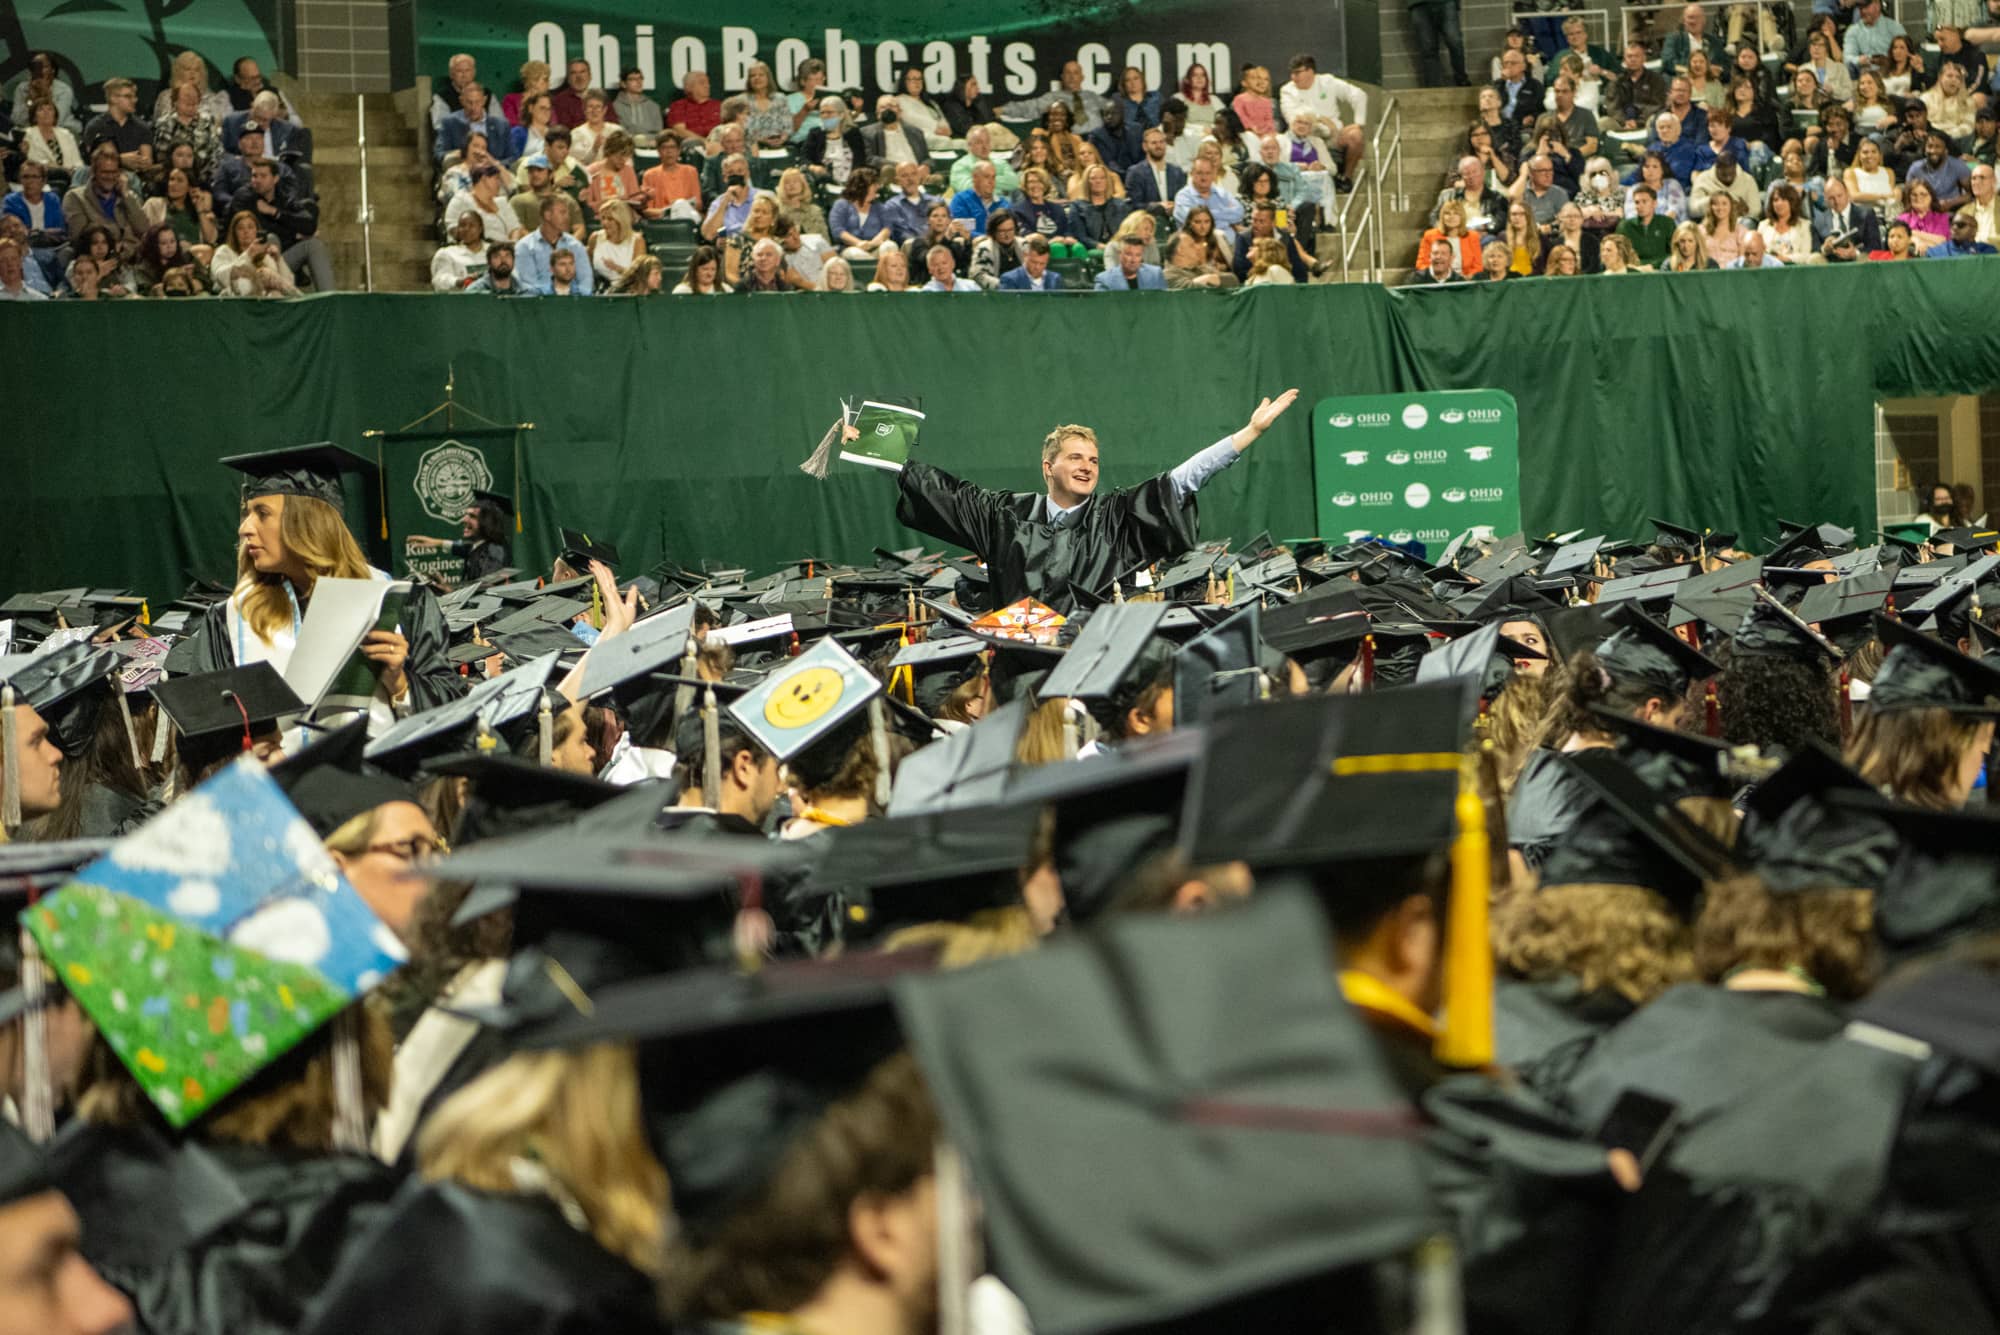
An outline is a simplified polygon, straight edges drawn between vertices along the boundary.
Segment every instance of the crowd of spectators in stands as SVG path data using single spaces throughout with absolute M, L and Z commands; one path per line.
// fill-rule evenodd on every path
M 1583 18 L 1568 16 L 1552 53 L 1537 49 L 1529 22 L 1507 34 L 1464 140 L 1419 243 L 1413 283 L 1432 285 L 1526 277 L 1991 256 L 2000 240 L 1995 191 L 1996 116 L 2000 86 L 1981 44 L 2000 42 L 2000 27 L 1963 27 L 1937 16 L 1927 44 L 1883 12 L 1881 0 L 1864 0 L 1829 14 L 1816 4 L 1794 42 L 1771 15 L 1753 37 L 1745 5 L 1731 6 L 1726 37 L 1712 29 L 1706 7 L 1688 3 L 1658 46 L 1634 39 L 1618 57 L 1589 42 Z
M 970 75 L 945 90 L 930 87 L 920 66 L 900 72 L 895 91 L 873 95 L 830 88 L 822 61 L 804 60 L 788 90 L 761 61 L 750 66 L 742 92 L 718 99 L 705 72 L 692 72 L 667 106 L 648 96 L 640 70 L 623 71 L 614 97 L 594 85 L 588 62 L 570 61 L 553 96 L 554 69 L 533 60 L 518 69 L 516 89 L 495 98 L 470 54 L 453 57 L 431 107 L 442 216 L 431 281 L 435 290 L 555 295 L 558 281 L 544 255 L 568 253 L 574 273 L 559 290 L 574 295 L 820 290 L 953 292 L 1158 289 L 1305 282 L 1324 269 L 1314 241 L 1362 162 L 1369 101 L 1364 91 L 1299 54 L 1281 82 L 1260 64 L 1241 67 L 1230 95 L 1201 63 L 1181 71 L 1170 88 L 1150 89 L 1140 69 L 1126 68 L 1106 94 L 1085 87 L 1082 67 L 1071 61 L 1048 93 L 1000 104 Z
M 318 235 L 319 206 L 311 174 L 312 137 L 280 90 L 266 85 L 256 60 L 241 57 L 221 85 L 200 54 L 178 55 L 147 116 L 140 115 L 140 88 L 131 78 L 105 80 L 102 111 L 84 106 L 50 53 L 38 51 L 0 99 L 0 155 L 11 187 L 0 202 L 0 300 L 99 299 L 217 295 L 281 297 L 336 288 L 332 256 Z

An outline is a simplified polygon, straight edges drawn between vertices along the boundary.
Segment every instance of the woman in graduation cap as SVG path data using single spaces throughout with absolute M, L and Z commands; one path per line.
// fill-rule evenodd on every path
M 242 518 L 238 528 L 237 584 L 230 597 L 208 610 L 201 631 L 203 672 L 267 661 L 282 672 L 289 663 L 316 583 L 320 578 L 389 579 L 387 574 L 370 566 L 344 520 L 342 472 L 370 471 L 374 466 L 336 445 L 316 444 L 231 457 L 221 462 L 247 476 L 241 488 Z M 464 682 L 446 658 L 448 638 L 443 616 L 428 588 L 414 586 L 399 629 L 368 631 L 359 649 L 377 671 L 377 687 L 370 713 L 380 727 L 401 715 L 433 707 L 464 693 Z
M 54 810 L 27 825 L 21 837 L 38 841 L 112 837 L 123 834 L 159 809 L 152 795 L 148 758 L 155 716 L 145 703 L 135 713 L 122 699 L 125 690 L 117 672 L 125 660 L 106 648 L 74 643 L 37 659 L 11 679 L 18 696 L 33 704 L 47 729 L 47 738 L 62 754 L 59 800 Z
M 513 504 L 510 498 L 493 492 L 474 490 L 472 502 L 466 506 L 461 518 L 461 538 L 457 541 L 427 536 L 414 536 L 408 539 L 409 546 L 444 551 L 462 560 L 461 585 L 471 584 L 496 574 L 510 565 L 508 521 L 513 517 Z
M 2000 670 L 1987 662 L 1972 658 L 1899 621 L 1877 617 L 1877 634 L 1888 651 L 1870 686 L 1868 698 L 1856 707 L 1856 727 L 1846 749 L 1847 760 L 1864 778 L 1889 795 L 1917 805 L 1949 810 L 1964 806 L 1979 783 L 2000 717 Z

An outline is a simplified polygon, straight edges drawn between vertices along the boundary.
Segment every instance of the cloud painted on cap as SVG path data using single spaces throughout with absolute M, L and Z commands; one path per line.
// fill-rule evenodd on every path
M 325 916 L 318 906 L 304 899 L 287 898 L 262 908 L 239 922 L 229 934 L 230 943 L 271 960 L 316 967 L 325 959 L 332 945 L 332 937 Z
M 121 841 L 109 854 L 112 863 L 131 870 L 158 872 L 185 877 L 210 877 L 222 875 L 229 869 L 233 850 L 229 822 L 207 794 L 191 793 L 166 809 L 146 825 L 147 838 Z

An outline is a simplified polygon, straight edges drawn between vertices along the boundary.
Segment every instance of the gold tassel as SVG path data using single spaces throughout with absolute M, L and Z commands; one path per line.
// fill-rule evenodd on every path
M 1493 957 L 1488 924 L 1491 881 L 1490 851 L 1485 808 L 1469 775 L 1462 772 L 1456 811 L 1459 832 L 1451 851 L 1452 882 L 1447 914 L 1443 988 L 1445 1015 L 1434 1053 L 1442 1064 L 1461 1069 L 1479 1069 L 1493 1061 Z
M 21 764 L 18 752 L 18 729 L 16 717 L 16 694 L 12 685 L 0 686 L 0 754 L 0 786 L 5 791 L 0 796 L 0 841 L 5 841 L 22 822 L 22 814 L 19 791 L 21 780 Z
M 704 697 L 702 706 L 704 758 L 703 762 L 702 785 L 704 805 L 714 810 L 719 810 L 721 774 L 719 715 L 715 693 L 711 684 L 704 688 Z

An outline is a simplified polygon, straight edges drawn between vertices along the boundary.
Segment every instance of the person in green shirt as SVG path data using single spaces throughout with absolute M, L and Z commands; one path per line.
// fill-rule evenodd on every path
M 992 156 L 990 145 L 990 135 L 983 126 L 975 126 L 966 134 L 966 153 L 953 163 L 949 176 L 950 191 L 954 194 L 969 187 L 973 170 L 983 163 L 990 163 L 996 170 L 996 191 L 999 196 L 1009 197 L 1019 189 L 1019 180 L 1012 163 L 1004 158 Z
M 1657 195 L 1651 187 L 1642 183 L 1633 187 L 1632 193 L 1636 216 L 1624 219 L 1617 227 L 1617 233 L 1628 240 L 1641 264 L 1649 268 L 1657 268 L 1668 256 L 1674 228 L 1672 219 L 1656 213 Z

